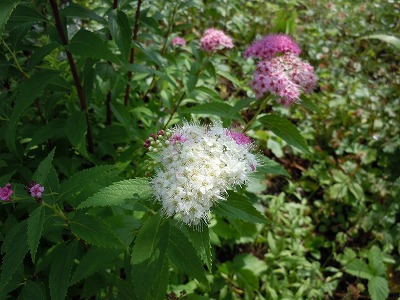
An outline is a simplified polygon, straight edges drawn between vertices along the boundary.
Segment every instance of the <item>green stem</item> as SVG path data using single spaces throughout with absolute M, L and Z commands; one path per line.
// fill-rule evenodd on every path
M 261 100 L 260 99 L 261 103 L 257 111 L 254 115 L 252 119 L 250 120 L 242 131 L 244 133 L 249 129 L 252 124 L 257 118 L 261 112 L 265 109 L 270 99 L 272 99 L 273 96 L 271 95 L 267 96 L 264 96 Z
M 14 66 L 22 73 L 25 78 L 29 78 L 29 75 L 26 73 L 24 71 L 20 65 L 17 59 L 15 54 L 8 46 L 4 41 L 3 39 L 2 42 L 5 47 L 9 52 L 13 58 L 13 59 L 15 63 L 15 65 Z
M 44 201 L 42 201 L 42 205 L 43 205 L 51 209 L 55 214 L 56 215 L 63 219 L 64 221 L 68 221 L 68 219 L 65 215 L 63 211 L 56 205 L 51 205 L 47 203 Z

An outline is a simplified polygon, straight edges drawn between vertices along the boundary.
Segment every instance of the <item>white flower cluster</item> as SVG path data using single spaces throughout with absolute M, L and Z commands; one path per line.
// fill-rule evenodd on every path
M 178 215 L 183 222 L 189 225 L 199 225 L 202 220 L 208 222 L 208 213 L 213 204 L 218 201 L 225 200 L 226 190 L 231 186 L 245 183 L 248 179 L 249 174 L 254 171 L 257 165 L 256 155 L 249 153 L 252 148 L 251 140 L 246 135 L 222 127 L 220 123 L 209 127 L 186 123 L 181 127 L 176 127 L 166 134 L 168 138 L 166 145 L 161 150 L 157 151 L 159 155 L 160 168 L 156 170 L 156 175 L 152 180 L 152 184 L 157 200 L 161 202 L 164 211 L 167 216 Z

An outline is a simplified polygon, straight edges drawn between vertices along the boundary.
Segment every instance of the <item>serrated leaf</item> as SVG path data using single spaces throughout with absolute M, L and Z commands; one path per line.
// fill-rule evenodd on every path
M 20 1 L 18 0 L 2 0 L 2 2 L 0 12 L 0 39 L 2 36 L 4 27 L 8 20 L 12 12 Z
M 122 243 L 118 237 L 112 230 L 109 225 L 99 218 L 91 215 L 85 214 L 79 214 L 74 219 L 70 220 L 69 224 L 72 232 L 77 236 L 81 238 L 91 244 L 99 247 L 106 248 L 116 248 L 123 247 Z
M 84 111 L 79 111 L 71 114 L 66 123 L 66 127 L 65 128 L 68 139 L 73 146 L 80 152 L 85 156 L 87 156 L 86 143 L 85 138 L 87 130 L 87 125 Z
M 279 116 L 273 115 L 267 115 L 257 119 L 270 130 L 278 136 L 284 140 L 290 145 L 297 148 L 302 151 L 308 153 L 310 152 L 308 146 L 306 142 L 295 125 L 293 125 L 290 121 L 285 118 Z
M 209 102 L 211 103 L 200 104 L 193 107 L 184 109 L 184 113 L 199 114 L 205 114 L 218 116 L 223 118 L 227 118 L 232 117 L 230 114 L 230 110 L 233 108 L 229 104 L 221 102 Z
M 359 259 L 352 259 L 345 267 L 346 272 L 357 277 L 359 277 L 365 279 L 370 279 L 374 276 L 367 264 Z
M 108 267 L 108 264 L 112 262 L 119 254 L 119 251 L 114 249 L 108 249 L 95 247 L 91 247 L 85 255 L 84 255 L 73 276 L 70 283 L 70 286 L 90 276 L 99 271 L 103 270 Z
M 390 44 L 394 46 L 399 49 L 400 49 L 400 39 L 394 36 L 383 34 L 372 34 L 374 35 L 370 35 L 362 37 L 361 39 L 378 39 Z
M 368 254 L 368 258 L 369 266 L 374 275 L 384 275 L 386 272 L 386 268 L 384 263 L 383 262 L 383 254 L 379 248 L 375 245 L 373 245 L 369 250 Z
M 28 241 L 31 254 L 32 258 L 32 261 L 35 262 L 35 257 L 38 245 L 42 234 L 43 226 L 45 219 L 45 208 L 42 206 L 38 206 L 30 215 L 28 221 L 28 232 L 27 230 L 28 237 Z
M 202 263 L 198 255 L 196 250 L 190 242 L 184 233 L 175 226 L 171 226 L 170 246 L 168 248 L 168 256 L 173 263 L 177 266 L 179 270 L 193 277 L 209 289 L 209 284 L 207 279 L 205 275 L 205 271 Z
M 230 192 L 227 200 L 220 202 L 211 210 L 217 214 L 225 217 L 239 219 L 247 222 L 258 223 L 265 223 L 267 220 L 249 201 L 246 197 L 240 194 L 234 192 Z
M 199 230 L 192 228 L 188 228 L 189 236 L 195 248 L 205 264 L 206 264 L 209 271 L 213 270 L 212 269 L 212 259 L 211 252 L 210 235 L 208 226 L 204 226 L 201 230 Z
M 107 187 L 102 189 L 97 193 L 92 196 L 78 206 L 78 210 L 79 209 L 87 207 L 104 206 L 109 206 L 120 205 L 124 204 L 127 199 L 131 199 L 135 200 L 146 199 L 151 196 L 152 192 L 148 180 L 144 178 L 137 178 L 135 179 L 126 180 L 117 182 Z
M 39 286 L 36 282 L 30 281 L 28 280 L 24 285 L 18 299 L 25 300 L 45 300 L 46 298 L 43 293 Z
M 368 282 L 368 291 L 370 296 L 372 300 L 378 300 L 387 299 L 389 292 L 388 281 L 384 278 L 380 276 L 373 276 Z
M 6 287 L 8 283 L 12 278 L 14 274 L 22 263 L 24 258 L 28 251 L 27 230 L 27 224 L 25 220 L 13 227 L 13 230 L 10 230 L 9 234 L 6 235 L 3 247 L 4 254 L 1 267 L 0 295 L 2 290 Z
M 257 166 L 256 172 L 260 173 L 286 176 L 290 178 L 291 176 L 279 163 L 264 156 L 260 159 L 260 166 Z
M 102 166 L 98 166 L 78 172 L 69 177 L 69 179 L 62 184 L 59 194 L 59 196 L 56 200 L 56 202 L 62 202 L 68 200 L 72 205 L 76 205 L 94 194 L 101 188 L 110 184 L 117 179 L 118 179 L 117 174 L 120 172 L 115 166 L 106 165 Z
M 102 17 L 95 13 L 94 11 L 77 4 L 71 3 L 69 5 L 60 10 L 60 15 L 65 16 L 72 17 L 76 17 L 84 19 L 91 19 L 103 24 L 106 24 L 106 20 Z
M 69 44 L 66 48 L 72 53 L 78 55 L 85 58 L 89 57 L 91 58 L 108 60 L 114 63 L 118 64 L 120 63 L 118 59 L 111 51 L 108 47 L 105 41 L 102 40 L 99 36 L 92 32 L 82 29 L 74 35 Z
M 131 261 L 132 264 L 137 264 L 141 263 L 152 256 L 155 250 L 160 238 L 160 225 L 162 221 L 162 217 L 158 214 L 156 214 L 150 218 L 144 223 L 139 232 L 137 236 L 133 247 Z
M 37 183 L 44 185 L 47 179 L 49 173 L 52 166 L 52 161 L 54 156 L 55 148 L 48 154 L 48 155 L 39 165 L 37 169 L 32 177 L 33 180 Z
M 158 241 L 150 257 L 141 263 L 132 265 L 132 276 L 134 284 L 135 292 L 137 299 L 141 299 L 145 300 L 149 299 L 162 299 L 155 296 L 158 295 L 166 295 L 169 272 L 164 271 L 168 266 L 167 252 L 169 247 L 170 235 L 170 222 L 166 221 L 167 222 L 161 222 L 159 227 L 157 230 L 157 235 L 156 240 Z
M 117 9 L 111 11 L 108 18 L 109 26 L 112 37 L 120 50 L 124 61 L 128 60 L 128 56 L 131 48 L 132 34 L 131 27 L 128 18 L 125 13 Z
M 53 261 L 50 272 L 49 279 L 50 295 L 52 300 L 61 300 L 65 299 L 67 292 L 71 275 L 72 268 L 76 253 L 78 241 L 74 239 L 73 241 L 58 250 L 59 250 L 56 254 Z

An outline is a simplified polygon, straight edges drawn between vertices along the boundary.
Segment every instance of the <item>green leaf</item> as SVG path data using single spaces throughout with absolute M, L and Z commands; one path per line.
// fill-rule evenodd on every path
M 3 32 L 4 27 L 8 20 L 12 12 L 20 1 L 18 0 L 2 0 L 2 2 L 0 12 L 0 38 L 2 38 Z
M 72 268 L 76 253 L 78 241 L 74 240 L 65 246 L 58 248 L 58 251 L 55 256 L 51 268 L 49 278 L 50 295 L 52 300 L 61 300 L 65 299 L 67 292 L 71 275 Z
M 137 264 L 141 263 L 152 256 L 155 250 L 160 238 L 160 225 L 163 218 L 158 214 L 156 214 L 150 218 L 144 223 L 137 236 L 134 245 L 132 252 L 132 256 L 131 261 L 132 264 Z
M 35 74 L 31 77 L 20 84 L 19 88 L 19 92 L 16 101 L 15 106 L 11 115 L 7 130 L 5 137 L 7 147 L 8 147 L 11 152 L 16 153 L 15 139 L 17 123 L 23 111 L 33 104 L 34 100 L 41 94 L 43 90 L 60 72 L 53 70 L 44 70 L 40 72 Z
M 345 267 L 346 272 L 357 277 L 370 280 L 373 276 L 373 274 L 367 264 L 359 259 L 352 259 Z
M 175 226 L 171 226 L 170 245 L 168 249 L 168 256 L 173 263 L 177 266 L 179 270 L 197 279 L 201 283 L 209 289 L 209 284 L 207 279 L 205 275 L 205 271 L 202 263 L 198 255 L 196 250 L 190 242 L 184 233 Z
M 177 86 L 176 82 L 174 80 L 165 70 L 161 72 L 143 65 L 137 64 L 128 64 L 123 66 L 123 68 L 121 68 L 121 72 L 130 71 L 137 73 L 153 74 L 168 82 L 173 86 L 176 88 Z
M 368 291 L 370 296 L 372 300 L 378 300 L 387 299 L 389 292 L 388 281 L 384 278 L 380 276 L 373 276 L 368 282 Z
M 80 202 L 86 199 L 105 186 L 109 185 L 110 181 L 114 181 L 117 179 L 117 175 L 120 171 L 116 167 L 108 165 L 98 166 L 78 172 L 69 177 L 69 179 L 62 184 L 59 194 L 59 196 L 56 202 L 61 202 L 67 200 L 71 203 L 75 205 Z
M 35 257 L 38 245 L 42 234 L 44 221 L 45 221 L 45 208 L 42 206 L 38 206 L 30 215 L 28 221 L 28 232 L 27 230 L 29 246 L 33 262 L 35 261 Z
M 152 62 L 161 67 L 163 66 L 159 54 L 157 54 L 153 51 L 149 49 L 144 48 L 139 42 L 133 41 L 133 45 L 139 50 Z
M 71 114 L 66 123 L 66 127 L 65 128 L 67 137 L 71 144 L 73 146 L 80 152 L 87 157 L 86 142 L 85 138 L 87 130 L 87 125 L 84 111 L 79 111 Z
M 131 48 L 132 34 L 131 27 L 127 15 L 123 12 L 117 9 L 118 10 L 112 10 L 109 15 L 108 21 L 110 30 L 112 37 L 120 50 L 124 61 L 127 61 Z
M 46 298 L 42 291 L 37 283 L 32 281 L 28 280 L 24 285 L 18 299 L 25 300 L 45 300 Z
M 3 251 L 5 254 L 3 257 L 1 268 L 0 295 L 1 292 L 12 278 L 14 274 L 18 269 L 23 262 L 24 258 L 28 251 L 27 225 L 26 221 L 22 221 L 24 222 L 19 223 L 12 228 L 6 236 L 3 245 Z
M 160 223 L 159 227 L 157 229 L 156 227 L 157 235 L 155 239 L 158 241 L 150 257 L 141 263 L 132 265 L 132 276 L 134 284 L 135 292 L 137 299 L 141 299 L 145 300 L 149 299 L 160 299 L 164 298 L 166 293 L 169 273 L 168 267 L 167 250 L 169 248 L 170 234 L 170 221 L 165 221 Z M 135 261 L 134 255 L 133 253 L 131 261 Z M 162 297 L 155 296 L 157 295 L 162 295 Z
M 211 103 L 200 104 L 193 107 L 184 109 L 184 113 L 199 114 L 205 114 L 218 116 L 223 118 L 227 118 L 231 117 L 230 115 L 230 111 L 232 108 L 230 105 L 222 102 L 209 102 Z
M 267 115 L 257 119 L 270 130 L 278 136 L 284 140 L 290 145 L 297 148 L 302 151 L 308 153 L 310 152 L 308 146 L 306 142 L 300 133 L 296 126 L 294 126 L 291 122 L 284 118 L 279 116 L 273 115 Z
M 194 89 L 195 92 L 199 92 L 209 97 L 213 100 L 218 101 L 222 101 L 222 99 L 220 95 L 215 90 L 208 88 L 204 86 L 200 86 L 195 88 Z
M 47 20 L 40 12 L 36 10 L 31 7 L 21 4 L 22 5 L 18 5 L 11 15 L 7 25 L 8 28 L 19 27 L 26 25 L 30 26 L 36 23 L 42 22 L 46 22 Z
M 264 223 L 268 220 L 249 202 L 248 198 L 240 194 L 234 192 L 230 192 L 227 200 L 219 202 L 213 209 L 212 211 L 219 215 L 226 217 L 231 218 L 239 219 L 247 222 L 258 223 Z
M 126 180 L 117 182 L 107 187 L 102 189 L 98 192 L 79 205 L 78 208 L 79 209 L 87 207 L 102 206 L 107 206 L 120 205 L 125 204 L 126 200 L 129 199 L 137 200 L 146 199 L 150 197 L 152 193 L 148 180 L 144 178 L 138 178 L 134 179 Z
M 225 71 L 218 69 L 217 72 L 217 74 L 227 79 L 233 83 L 237 86 L 240 87 L 241 85 L 240 81 L 235 77 L 229 73 Z
M 386 272 L 386 268 L 384 263 L 383 262 L 383 254 L 379 248 L 375 245 L 374 245 L 369 249 L 368 256 L 368 260 L 370 269 L 373 271 L 374 275 L 384 275 Z
M 374 35 L 370 35 L 366 36 L 360 38 L 363 39 L 378 39 L 390 44 L 394 46 L 399 49 L 400 49 L 400 39 L 394 36 L 383 34 L 372 34 Z
M 77 236 L 83 239 L 89 243 L 96 246 L 104 248 L 114 248 L 123 247 L 122 243 L 118 237 L 109 226 L 109 225 L 99 218 L 91 215 L 85 214 L 78 214 L 74 219 L 70 220 L 70 227 L 72 232 Z
M 99 36 L 92 32 L 82 29 L 74 35 L 69 44 L 66 48 L 72 53 L 78 55 L 85 58 L 89 57 L 91 58 L 108 60 L 114 63 L 118 64 L 120 63 L 118 59 L 111 51 L 108 47 L 105 41 L 102 40 Z
M 106 20 L 102 17 L 95 13 L 94 11 L 77 4 L 71 3 L 69 5 L 60 10 L 60 15 L 65 16 L 72 17 L 76 17 L 84 19 L 91 19 L 103 24 L 106 24 Z
M 257 167 L 256 171 L 259 173 L 288 176 L 286 177 L 291 177 L 289 173 L 278 163 L 275 161 L 263 156 L 260 160 L 260 166 Z
M 52 166 L 52 161 L 54 156 L 55 148 L 48 154 L 48 155 L 40 164 L 36 171 L 35 172 L 32 178 L 35 182 L 40 184 L 43 185 L 45 184 L 49 173 Z
M 70 285 L 71 286 L 101 270 L 105 270 L 112 261 L 119 255 L 119 251 L 115 249 L 108 249 L 95 247 L 91 247 L 81 260 L 71 280 Z
M 189 234 L 189 236 L 195 248 L 205 264 L 206 264 L 209 271 L 213 270 L 212 269 L 212 259 L 211 252 L 210 235 L 208 226 L 204 226 L 201 230 L 198 230 L 192 227 L 191 227 L 187 229 Z

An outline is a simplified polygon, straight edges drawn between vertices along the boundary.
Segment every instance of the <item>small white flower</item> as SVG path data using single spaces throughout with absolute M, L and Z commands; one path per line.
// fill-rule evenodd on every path
M 244 184 L 248 179 L 249 174 L 254 171 L 257 166 L 256 156 L 250 152 L 252 148 L 251 140 L 243 134 L 222 127 L 219 123 L 209 127 L 186 123 L 181 127 L 176 127 L 171 130 L 169 141 L 158 153 L 160 166 L 152 180 L 153 191 L 157 199 L 162 205 L 164 214 L 171 217 L 175 215 L 188 225 L 197 225 L 208 220 L 208 214 L 212 205 L 216 202 L 225 200 L 227 189 L 234 185 Z

